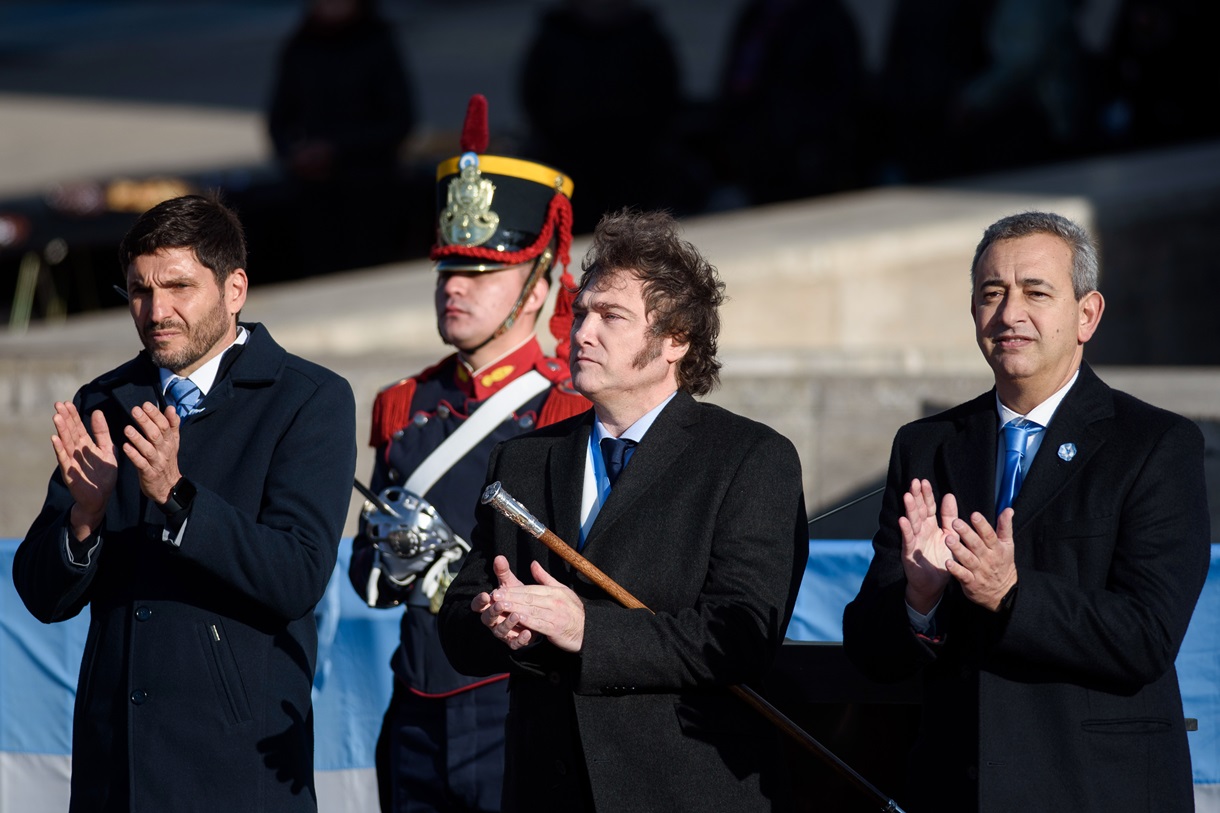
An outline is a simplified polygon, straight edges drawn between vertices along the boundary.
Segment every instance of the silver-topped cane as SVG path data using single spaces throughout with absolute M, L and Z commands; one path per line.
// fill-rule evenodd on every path
M 648 609 L 645 605 L 541 523 L 519 502 L 505 491 L 497 480 L 485 488 L 480 502 L 491 506 L 562 558 L 583 575 L 628 609 Z M 768 720 L 820 758 L 860 790 L 880 804 L 882 813 L 904 813 L 894 800 L 888 797 L 755 691 L 744 685 L 732 685 L 729 689 Z

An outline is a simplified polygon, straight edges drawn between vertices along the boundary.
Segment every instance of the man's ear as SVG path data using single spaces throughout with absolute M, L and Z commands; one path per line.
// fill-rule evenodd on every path
M 248 278 L 244 269 L 238 268 L 231 271 L 224 283 L 224 299 L 228 313 L 235 316 L 241 311 L 245 303 L 248 289 Z
M 1105 305 L 1103 295 L 1098 291 L 1094 290 L 1087 293 L 1078 302 L 1079 317 L 1078 334 L 1078 343 L 1083 344 L 1090 340 L 1101 320 Z
M 662 354 L 666 361 L 670 363 L 676 363 L 681 360 L 685 356 L 689 349 L 689 342 L 678 342 L 673 336 L 667 336 L 662 341 Z
M 533 315 L 541 311 L 545 304 L 549 293 L 549 284 L 545 277 L 540 276 L 534 285 L 522 308 L 522 315 Z

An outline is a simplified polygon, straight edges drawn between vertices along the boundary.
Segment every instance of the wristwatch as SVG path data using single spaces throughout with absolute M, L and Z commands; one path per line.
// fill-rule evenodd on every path
M 189 510 L 196 495 L 196 487 L 183 475 L 171 490 L 167 500 L 163 503 L 158 503 L 157 507 L 166 515 L 171 517 L 185 511 Z

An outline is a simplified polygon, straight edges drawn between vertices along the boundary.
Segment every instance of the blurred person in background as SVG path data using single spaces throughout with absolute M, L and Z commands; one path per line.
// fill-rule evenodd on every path
M 306 275 L 387 262 L 396 258 L 397 236 L 403 229 L 398 221 L 407 208 L 397 200 L 399 151 L 416 124 L 412 84 L 391 28 L 377 13 L 373 0 L 312 0 L 300 25 L 287 42 L 280 56 L 267 123 L 276 155 L 289 181 L 289 206 L 292 210 L 301 269 Z
M 956 105 L 967 83 L 988 65 L 984 33 L 991 9 L 989 0 L 897 0 L 891 19 L 889 39 L 871 113 L 872 125 L 864 130 L 873 154 L 872 180 L 881 183 L 913 183 L 942 178 L 961 173 L 962 133 L 955 126 Z
M 628 206 L 685 210 L 699 203 L 697 186 L 681 172 L 685 161 L 679 161 L 678 129 L 682 107 L 681 78 L 672 40 L 654 11 L 632 0 L 565 0 L 543 13 L 520 72 L 520 99 L 530 125 L 529 153 L 572 173 L 581 182 L 581 203 L 573 227 L 578 234 L 590 232 L 604 212 Z
M 733 29 L 719 85 L 718 110 L 712 138 L 719 179 L 736 205 L 756 205 L 837 191 L 858 185 L 857 146 L 864 74 L 856 24 L 839 0 L 750 0 L 742 6 Z

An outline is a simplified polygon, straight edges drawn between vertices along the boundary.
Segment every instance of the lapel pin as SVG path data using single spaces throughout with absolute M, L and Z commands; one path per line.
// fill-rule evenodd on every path
M 1058 457 L 1066 462 L 1070 461 L 1076 456 L 1077 449 L 1074 443 L 1063 443 L 1058 449 Z

